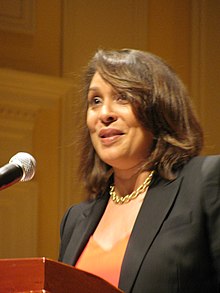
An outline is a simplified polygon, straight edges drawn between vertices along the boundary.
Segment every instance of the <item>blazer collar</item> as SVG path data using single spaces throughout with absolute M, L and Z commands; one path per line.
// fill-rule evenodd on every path
M 143 259 L 148 252 L 162 225 L 165 219 L 167 214 L 172 207 L 179 190 L 182 178 L 178 178 L 170 183 L 166 181 L 161 179 L 156 185 L 154 183 L 149 189 L 147 195 L 144 201 L 135 224 L 126 250 L 123 262 L 120 276 L 119 287 L 126 292 L 130 292 L 132 288 Z
M 96 228 L 103 214 L 105 209 L 108 202 L 108 193 L 105 193 L 104 195 L 92 203 L 92 207 L 90 204 L 87 209 L 85 209 L 81 215 L 79 215 L 76 227 L 72 235 L 66 250 L 63 258 L 63 262 L 73 265 L 75 264 L 83 250 L 91 235 L 92 235 Z

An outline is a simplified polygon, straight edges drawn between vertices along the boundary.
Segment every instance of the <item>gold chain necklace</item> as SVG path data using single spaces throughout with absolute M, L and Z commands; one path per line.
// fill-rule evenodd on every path
M 109 193 L 114 203 L 119 204 L 129 203 L 132 199 L 133 200 L 138 197 L 141 193 L 145 191 L 146 189 L 150 184 L 153 174 L 154 171 L 151 171 L 147 178 L 145 180 L 142 185 L 141 185 L 135 190 L 130 194 L 128 194 L 124 196 L 119 196 L 116 194 L 114 185 L 112 185 L 111 184 Z

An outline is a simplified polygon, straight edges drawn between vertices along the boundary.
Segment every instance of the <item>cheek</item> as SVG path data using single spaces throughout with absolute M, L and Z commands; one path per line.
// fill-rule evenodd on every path
M 97 154 L 99 154 L 100 144 L 96 134 L 92 131 L 90 131 L 90 136 L 91 142 Z
M 153 134 L 151 132 L 144 129 L 139 126 L 140 127 L 135 127 L 133 130 L 133 137 L 132 142 L 133 140 L 134 144 L 139 151 L 144 150 L 150 150 L 152 145 L 153 139 Z
M 97 136 L 96 127 L 96 120 L 94 116 L 95 115 L 87 115 L 86 123 L 87 125 L 88 130 L 90 135 L 91 141 L 93 145 L 96 145 Z
M 143 131 L 145 132 L 141 132 L 141 136 L 142 148 L 146 151 L 147 149 L 147 153 L 151 150 L 153 142 L 153 136 L 151 132 L 149 132 Z
M 86 123 L 89 130 L 90 132 L 93 128 L 94 129 L 95 124 L 94 115 L 90 114 L 92 113 L 88 111 L 87 114 Z

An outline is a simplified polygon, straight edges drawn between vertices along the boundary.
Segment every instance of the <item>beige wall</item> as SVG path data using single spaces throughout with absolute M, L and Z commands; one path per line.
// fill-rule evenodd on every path
M 1 0 L 4 6 L 8 6 L 5 13 L 5 17 L 8 22 L 4 29 L 0 29 L 0 66 L 3 67 L 8 67 L 21 70 L 44 74 L 55 75 L 60 75 L 61 71 L 61 54 L 62 42 L 61 38 L 62 24 L 62 1 L 60 0 L 28 0 L 22 1 L 20 0 L 14 1 Z M 16 32 L 16 25 L 18 28 L 20 24 L 19 19 L 23 19 L 22 23 L 27 22 L 27 25 L 21 28 L 21 32 Z M 31 24 L 26 20 L 27 16 L 22 14 L 21 10 L 27 10 L 27 14 L 30 14 Z M 32 32 L 27 27 L 32 25 L 32 21 L 34 27 Z M 1 28 L 1 21 L 4 25 L 3 15 L 0 19 L 0 28 Z M 11 11 L 11 15 L 7 16 L 9 11 Z M 33 3 L 33 5 L 29 5 L 28 2 Z M 19 9 L 16 9 L 19 4 L 20 3 Z M 18 11 L 16 16 L 15 11 L 18 10 Z
M 72 152 L 66 151 L 61 152 L 59 146 L 63 127 L 70 133 L 64 141 L 68 144 L 73 137 L 72 132 L 76 131 L 77 117 L 77 105 L 78 93 L 76 89 L 73 95 L 75 102 L 73 107 L 62 110 L 62 87 L 64 97 L 68 87 L 55 86 L 63 83 L 65 78 L 71 76 L 74 87 L 78 86 L 78 76 L 82 68 L 97 48 L 102 47 L 110 49 L 129 47 L 151 51 L 167 60 L 175 69 L 187 85 L 205 130 L 206 140 L 206 147 L 203 153 L 220 153 L 220 138 L 219 131 L 220 119 L 219 110 L 220 43 L 220 2 L 216 0 L 187 0 L 183 1 L 169 0 L 122 0 L 118 1 L 98 0 L 91 1 L 71 0 L 38 0 L 34 8 L 35 20 L 35 30 L 30 33 L 0 30 L 0 67 L 8 67 L 14 69 L 42 74 L 55 78 L 53 83 L 48 82 L 44 89 L 44 96 L 48 90 L 48 86 L 52 85 L 57 97 L 55 107 L 45 112 L 39 112 L 37 126 L 33 128 L 33 149 L 37 150 L 36 154 L 41 167 L 35 180 L 40 187 L 38 198 L 38 222 L 36 246 L 36 254 L 57 258 L 59 235 L 59 223 L 61 216 L 68 205 L 82 199 L 81 190 L 77 182 L 76 172 L 77 158 L 73 161 L 73 165 L 66 163 L 72 159 Z M 54 175 L 44 176 L 48 169 L 48 151 L 50 160 L 54 160 Z M 42 77 L 34 79 L 36 85 L 42 82 Z M 4 96 L 0 94 L 0 106 L 4 104 Z M 73 128 L 71 116 L 74 115 L 75 123 Z M 48 150 L 48 134 L 51 144 Z M 2 163 L 9 158 L 1 157 Z M 21 144 L 18 140 L 17 147 L 18 151 Z M 64 154 L 68 154 L 64 164 Z M 67 182 L 60 174 L 65 177 L 65 167 Z M 6 138 L 4 148 L 8 147 Z
M 190 66 L 191 58 L 190 54 L 191 46 L 190 42 L 191 36 L 191 1 L 190 0 L 178 1 L 162 0 L 158 1 L 152 0 L 148 0 L 148 24 L 149 28 L 147 49 L 164 58 L 168 63 L 172 65 L 179 74 L 185 83 L 190 87 Z
M 199 80 L 197 82 L 197 98 L 199 102 L 199 108 L 202 124 L 204 129 L 206 142 L 205 153 L 220 153 L 220 117 L 219 113 L 220 103 L 220 1 L 216 0 L 210 1 L 201 1 L 200 28 L 198 32 L 201 36 L 198 39 L 200 43 L 199 52 L 193 52 L 196 60 L 196 54 L 200 54 L 200 62 L 197 62 Z

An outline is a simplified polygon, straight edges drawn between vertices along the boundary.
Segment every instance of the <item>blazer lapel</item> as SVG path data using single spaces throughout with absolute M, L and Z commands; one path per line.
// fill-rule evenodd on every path
M 78 222 L 75 228 L 68 245 L 63 258 L 63 262 L 73 265 L 75 264 L 83 250 L 89 239 L 92 234 L 97 226 L 99 221 L 103 214 L 105 209 L 108 202 L 108 196 L 104 195 L 103 197 L 98 200 L 94 202 L 94 206 L 93 207 L 89 206 L 79 217 Z
M 129 293 L 135 281 L 135 279 L 140 267 L 143 259 L 148 252 L 163 223 L 167 214 L 171 208 L 178 193 L 182 178 L 179 178 L 171 182 L 166 182 L 162 180 L 155 186 L 150 187 L 147 195 L 144 201 L 138 216 L 131 235 L 125 254 L 120 275 L 119 288 Z

